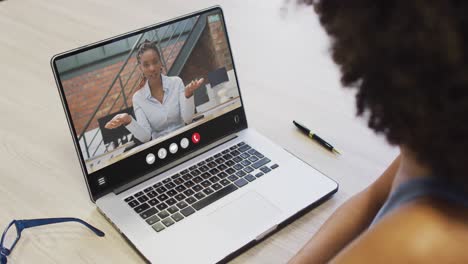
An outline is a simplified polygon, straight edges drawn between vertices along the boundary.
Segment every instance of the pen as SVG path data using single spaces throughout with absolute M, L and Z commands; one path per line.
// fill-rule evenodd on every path
M 328 150 L 335 153 L 340 154 L 341 154 L 339 151 L 330 144 L 320 137 L 312 132 L 307 128 L 303 125 L 293 120 L 294 125 L 301 131 L 307 135 L 313 140 L 314 140 L 322 146 Z

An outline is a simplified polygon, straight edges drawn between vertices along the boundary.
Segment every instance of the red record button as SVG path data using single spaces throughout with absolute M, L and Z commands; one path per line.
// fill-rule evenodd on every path
M 199 143 L 200 139 L 200 134 L 198 133 L 193 133 L 192 138 L 192 142 L 195 144 Z

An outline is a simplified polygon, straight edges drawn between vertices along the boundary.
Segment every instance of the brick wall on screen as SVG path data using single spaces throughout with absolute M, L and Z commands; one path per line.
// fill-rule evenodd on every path
M 207 75 L 209 72 L 225 66 L 227 70 L 232 70 L 232 61 L 230 57 L 226 38 L 220 21 L 208 23 L 199 40 L 189 58 L 180 75 L 186 85 L 192 80 L 196 78 L 205 78 L 205 82 L 208 82 Z

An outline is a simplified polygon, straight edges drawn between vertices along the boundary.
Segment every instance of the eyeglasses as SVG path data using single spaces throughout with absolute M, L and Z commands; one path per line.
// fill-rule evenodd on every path
M 97 235 L 101 237 L 105 235 L 103 232 L 84 221 L 80 219 L 76 218 L 47 218 L 43 219 L 16 220 L 14 220 L 9 224 L 5 231 L 4 231 L 0 241 L 0 264 L 7 264 L 7 258 L 11 253 L 21 236 L 21 233 L 24 229 L 44 225 L 60 223 L 65 222 L 76 222 L 80 223 L 84 225 L 90 229 Z

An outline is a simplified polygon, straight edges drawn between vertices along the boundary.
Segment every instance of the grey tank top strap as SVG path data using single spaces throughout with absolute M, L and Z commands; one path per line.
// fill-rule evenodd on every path
M 406 203 L 421 197 L 425 197 L 429 196 L 443 199 L 449 202 L 463 205 L 468 208 L 468 194 L 461 189 L 449 183 L 443 179 L 441 179 L 434 177 L 422 177 L 407 182 L 399 186 L 390 196 L 379 211 L 370 226 L 374 225 L 376 223 L 385 215 L 391 211 Z

